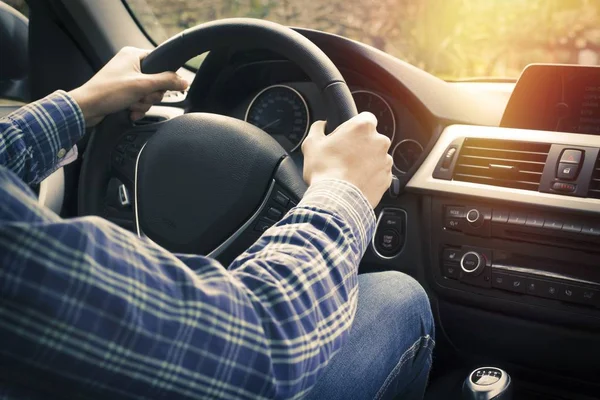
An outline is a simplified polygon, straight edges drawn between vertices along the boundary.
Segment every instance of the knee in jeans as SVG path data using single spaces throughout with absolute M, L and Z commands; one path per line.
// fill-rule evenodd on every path
M 403 273 L 392 271 L 382 273 L 382 291 L 381 295 L 385 297 L 389 303 L 390 312 L 396 315 L 399 320 L 408 325 L 414 327 L 420 326 L 419 336 L 427 336 L 434 337 L 434 323 L 429 300 L 425 291 L 421 285 L 413 278 Z

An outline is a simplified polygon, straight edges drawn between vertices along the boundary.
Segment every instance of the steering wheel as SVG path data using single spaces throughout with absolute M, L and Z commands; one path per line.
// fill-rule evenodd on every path
M 145 126 L 133 126 L 126 112 L 107 116 L 92 135 L 85 154 L 79 184 L 79 215 L 103 215 L 106 190 L 111 176 L 117 175 L 133 192 L 135 223 L 139 235 L 147 237 L 170 251 L 210 255 L 225 261 L 232 260 L 256 240 L 265 229 L 299 201 L 306 189 L 301 173 L 285 151 L 269 134 L 246 122 L 221 115 L 205 113 L 188 113 L 163 122 Z M 326 108 L 328 129 L 333 129 L 357 114 L 355 103 L 346 82 L 332 61 L 312 42 L 297 32 L 273 22 L 250 19 L 227 19 L 200 25 L 180 33 L 159 46 L 142 61 L 142 72 L 147 73 L 176 71 L 194 56 L 217 47 L 242 45 L 275 51 L 298 65 L 318 87 Z

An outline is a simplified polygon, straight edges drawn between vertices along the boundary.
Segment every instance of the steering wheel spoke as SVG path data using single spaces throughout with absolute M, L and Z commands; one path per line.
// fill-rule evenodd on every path
M 135 179 L 135 167 L 138 156 L 141 150 L 150 137 L 156 132 L 156 128 L 149 126 L 143 126 L 141 127 L 135 127 L 123 133 L 117 140 L 116 144 L 112 150 L 110 160 L 112 173 L 132 187 Z

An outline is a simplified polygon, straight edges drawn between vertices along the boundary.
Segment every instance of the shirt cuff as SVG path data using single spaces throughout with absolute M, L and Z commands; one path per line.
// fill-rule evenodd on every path
M 345 181 L 333 179 L 328 179 L 311 184 L 303 198 L 299 203 L 298 207 L 310 208 L 329 212 L 337 216 L 347 223 L 358 243 L 361 256 L 365 253 L 374 233 L 376 222 L 375 215 L 373 209 L 366 198 L 358 188 L 352 184 Z
M 40 100 L 27 105 L 9 116 L 23 132 L 23 138 L 27 147 L 27 151 L 35 162 L 34 173 L 37 177 L 36 181 L 57 169 L 68 154 L 72 156 L 69 152 L 75 144 L 85 133 L 85 123 L 82 111 L 77 103 L 67 92 L 60 90 Z
M 74 145 L 66 154 L 62 160 L 57 163 L 54 167 L 46 172 L 46 174 L 42 175 L 40 179 L 38 179 L 39 183 L 45 179 L 58 170 L 69 164 L 73 162 L 78 158 L 78 154 L 77 145 Z

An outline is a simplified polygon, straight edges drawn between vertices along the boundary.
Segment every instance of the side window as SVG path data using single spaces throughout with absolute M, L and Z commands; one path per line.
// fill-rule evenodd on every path
M 5 107 L 18 106 L 29 100 L 28 75 L 28 19 L 29 9 L 25 0 L 0 0 L 0 107 Z

